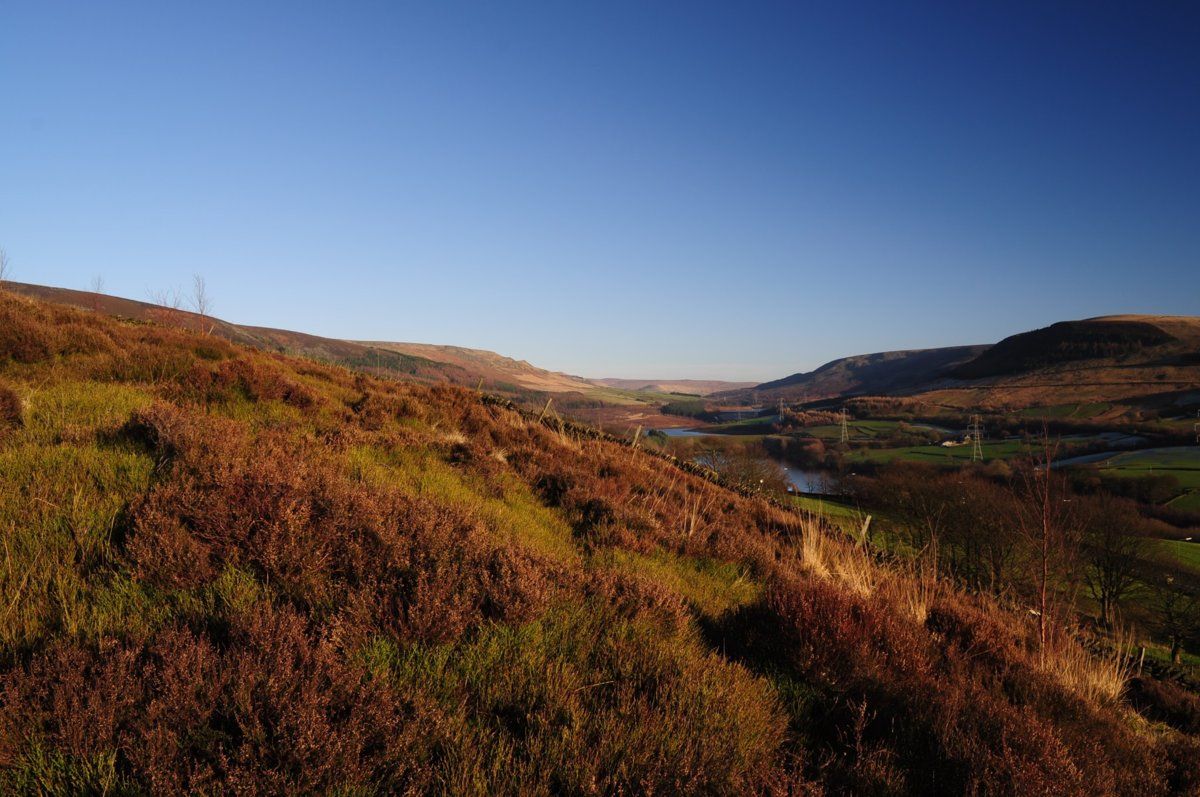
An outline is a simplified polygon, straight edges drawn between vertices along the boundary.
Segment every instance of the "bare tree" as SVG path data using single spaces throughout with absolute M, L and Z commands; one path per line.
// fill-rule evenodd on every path
M 158 289 L 148 291 L 149 298 L 157 307 L 152 314 L 161 323 L 173 326 L 179 325 L 179 318 L 183 300 L 178 288 Z
M 724 479 L 753 491 L 784 492 L 787 487 L 786 475 L 778 464 L 764 456 L 758 455 L 741 446 L 727 445 L 709 445 L 701 448 L 695 461 L 716 472 Z
M 1170 647 L 1170 655 L 1172 663 L 1179 663 L 1184 646 L 1196 638 L 1200 623 L 1197 619 L 1197 612 L 1200 608 L 1200 601 L 1191 591 L 1176 583 L 1175 576 L 1167 575 L 1164 579 L 1152 585 L 1151 606 L 1154 612 L 1157 629 L 1167 640 Z
M 210 334 L 214 325 L 209 317 L 212 307 L 212 301 L 206 287 L 205 279 L 197 273 L 193 278 L 193 285 L 190 300 L 193 310 L 201 317 L 205 334 Z
M 1100 604 L 1100 621 L 1107 628 L 1110 624 L 1114 607 L 1138 586 L 1141 561 L 1149 551 L 1149 540 L 1141 534 L 1142 521 L 1133 503 L 1102 493 L 1087 504 L 1083 539 L 1084 581 L 1092 596 Z
M 5 249 L 0 248 L 0 287 L 11 278 L 11 262 Z
M 89 289 L 93 295 L 90 297 L 91 307 L 93 311 L 98 313 L 100 310 L 100 297 L 104 293 L 105 285 L 104 279 L 102 275 L 95 275 L 90 282 Z
M 1054 610 L 1060 582 L 1075 549 L 1075 524 L 1071 514 L 1070 500 L 1064 478 L 1051 467 L 1058 454 L 1058 445 L 1044 428 L 1028 467 L 1022 472 L 1019 487 L 1018 516 L 1019 526 L 1032 552 L 1033 564 L 1033 585 L 1035 594 L 1040 652 L 1044 654 L 1049 629 L 1050 615 Z

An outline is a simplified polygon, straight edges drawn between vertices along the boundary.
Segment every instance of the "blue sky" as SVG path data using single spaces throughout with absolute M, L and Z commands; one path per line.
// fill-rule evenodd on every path
M 491 349 L 547 367 L 593 376 L 771 379 L 853 353 L 988 341 L 1061 319 L 1119 312 L 1200 314 L 1200 9 L 1194 3 L 479 3 L 66 3 L 40 0 L 0 5 L 0 236 L 18 280 L 81 288 L 101 274 L 110 293 L 137 298 L 204 274 L 222 318 L 342 337 L 450 343 Z

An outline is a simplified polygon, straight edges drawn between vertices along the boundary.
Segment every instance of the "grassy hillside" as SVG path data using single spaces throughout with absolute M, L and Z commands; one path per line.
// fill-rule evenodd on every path
M 398 382 L 244 346 L 191 330 L 111 318 L 0 292 L 0 793 L 844 794 L 1164 794 L 1198 787 L 1195 695 L 1168 684 L 1139 688 L 1139 714 L 1126 699 L 1124 670 L 1110 653 L 1087 653 L 1064 631 L 1038 652 L 1026 611 L 1009 610 L 880 558 L 811 518 L 718 485 L 668 460 L 569 425 L 547 422 L 460 387 Z

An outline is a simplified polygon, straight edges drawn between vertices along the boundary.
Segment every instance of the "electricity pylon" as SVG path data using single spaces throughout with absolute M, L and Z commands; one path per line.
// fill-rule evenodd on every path
M 841 428 L 840 437 L 840 443 L 849 443 L 849 436 L 847 416 L 847 412 L 845 406 L 841 410 L 841 419 L 840 424 Z
M 972 452 L 971 461 L 982 461 L 984 457 L 981 444 L 982 436 L 982 428 L 981 417 L 977 414 L 971 416 L 970 426 L 968 430 L 972 443 Z

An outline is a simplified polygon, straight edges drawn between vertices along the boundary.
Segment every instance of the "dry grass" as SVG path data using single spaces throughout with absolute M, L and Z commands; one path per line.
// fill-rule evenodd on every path
M 1130 655 L 1132 640 L 1128 633 L 1118 631 L 1114 636 L 1111 650 L 1089 651 L 1078 637 L 1064 632 L 1053 637 L 1038 658 L 1039 669 L 1053 676 L 1063 686 L 1092 704 L 1110 706 L 1119 705 L 1131 677 L 1133 664 Z
M 806 516 L 801 523 L 800 552 L 800 564 L 805 571 L 820 579 L 832 579 L 856 595 L 867 596 L 873 592 L 879 577 L 879 569 L 872 559 L 869 550 L 861 543 L 853 543 L 834 540 L 816 516 Z

